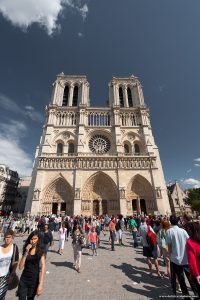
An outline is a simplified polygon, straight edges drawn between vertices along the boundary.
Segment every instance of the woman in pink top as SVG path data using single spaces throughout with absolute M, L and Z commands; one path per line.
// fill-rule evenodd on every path
M 97 247 L 97 243 L 98 239 L 97 232 L 95 231 L 95 227 L 92 227 L 91 231 L 88 235 L 89 240 L 90 240 L 92 252 L 94 257 L 94 253 L 97 257 L 97 249 L 96 251 Z
M 66 224 L 62 223 L 61 228 L 60 228 L 58 233 L 59 235 L 59 248 L 58 253 L 61 255 L 63 255 L 64 246 L 65 240 L 67 229 L 66 230 L 65 225 Z
M 187 241 L 186 244 L 186 249 L 188 260 L 189 267 L 193 281 L 196 287 L 196 290 L 200 298 L 200 224 L 197 222 L 191 222 L 186 225 L 186 229 L 190 237 Z

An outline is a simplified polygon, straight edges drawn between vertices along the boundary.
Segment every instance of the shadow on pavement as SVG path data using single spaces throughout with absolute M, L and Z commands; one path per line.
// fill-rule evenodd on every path
M 62 262 L 51 262 L 51 264 L 55 265 L 57 267 L 66 267 L 72 269 L 74 269 L 73 263 L 72 262 L 68 262 L 64 261 Z
M 133 266 L 130 265 L 125 263 L 120 264 L 122 265 L 116 265 L 112 264 L 111 267 L 115 268 L 120 270 L 136 284 L 140 284 L 140 286 L 136 287 L 126 284 L 125 284 L 121 286 L 130 292 L 147 297 L 149 299 L 162 299 L 158 296 L 171 295 L 172 295 L 169 280 L 163 278 L 163 279 L 158 278 L 155 274 L 153 277 L 149 275 L 149 271 L 148 268 L 145 268 Z

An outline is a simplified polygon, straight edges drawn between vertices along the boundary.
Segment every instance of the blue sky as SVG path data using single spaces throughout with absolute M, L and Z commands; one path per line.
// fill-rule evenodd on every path
M 44 117 L 44 109 L 50 100 L 52 84 L 58 73 L 86 75 L 90 84 L 90 93 L 91 105 L 104 105 L 108 98 L 108 84 L 113 76 L 128 76 L 133 74 L 139 77 L 143 85 L 145 101 L 151 112 L 151 121 L 156 142 L 159 147 L 166 181 L 180 180 L 186 186 L 200 186 L 200 139 L 199 135 L 200 87 L 199 81 L 200 61 L 199 57 L 200 49 L 200 0 L 194 0 L 84 0 L 0 0 L 0 33 L 1 37 L 0 56 L 0 163 L 6 163 L 21 174 L 26 175 L 30 174 L 36 146 L 41 136 Z

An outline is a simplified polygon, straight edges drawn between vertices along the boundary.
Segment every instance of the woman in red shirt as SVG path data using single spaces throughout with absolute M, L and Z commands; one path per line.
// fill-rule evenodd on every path
M 189 267 L 193 281 L 196 287 L 198 295 L 200 296 L 200 224 L 197 222 L 191 222 L 187 224 L 187 229 L 186 229 L 190 237 L 187 241 L 186 244 L 186 249 L 188 260 Z

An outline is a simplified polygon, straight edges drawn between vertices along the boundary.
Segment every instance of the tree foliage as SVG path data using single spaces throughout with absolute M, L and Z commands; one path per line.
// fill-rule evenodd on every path
M 189 204 L 192 208 L 193 210 L 198 212 L 199 214 L 200 212 L 200 188 L 191 188 L 193 189 L 188 189 L 188 197 L 186 201 L 188 205 Z

